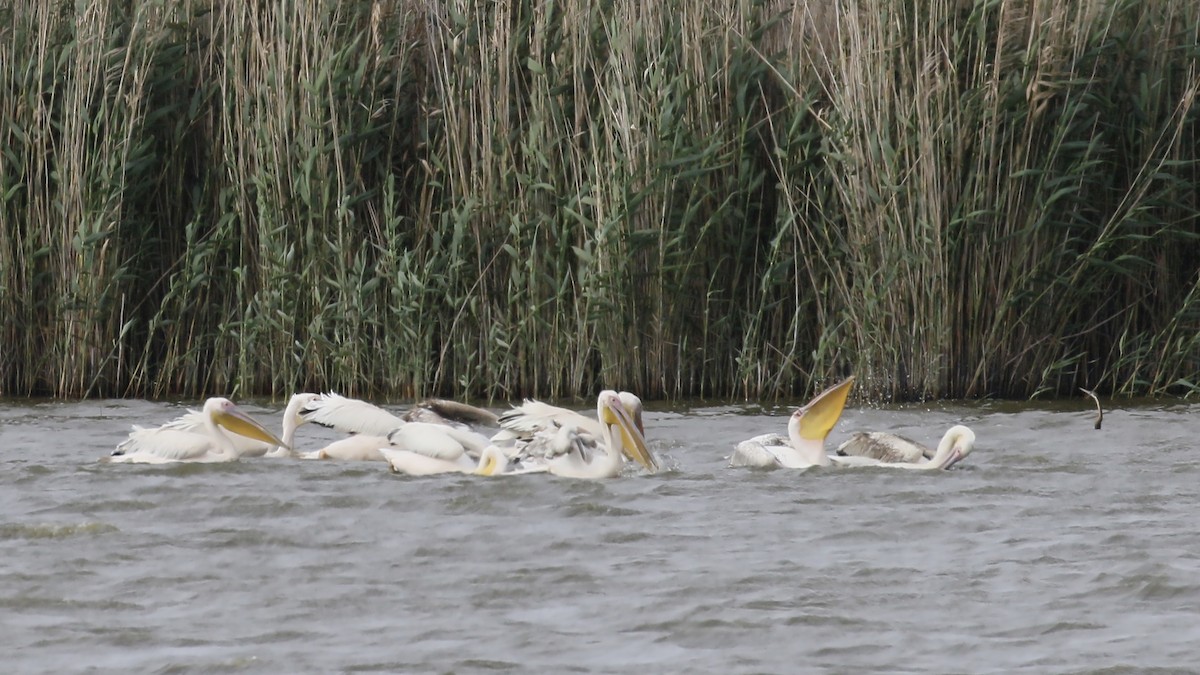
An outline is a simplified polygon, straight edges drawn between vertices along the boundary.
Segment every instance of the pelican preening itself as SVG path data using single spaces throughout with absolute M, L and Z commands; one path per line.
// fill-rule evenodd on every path
M 932 451 L 902 437 L 878 432 L 856 433 L 838 448 L 838 456 L 826 455 L 825 440 L 839 419 L 854 381 L 852 376 L 819 394 L 807 404 L 794 412 L 789 421 L 787 438 L 776 434 L 765 434 L 739 443 L 730 459 L 730 466 L 802 468 L 822 466 L 860 467 L 869 466 L 913 470 L 948 469 L 972 452 L 976 435 L 966 426 L 956 425 L 946 432 L 936 450 Z
M 173 428 L 172 423 L 153 429 L 134 427 L 127 440 L 121 443 L 105 461 L 116 463 L 226 462 L 238 460 L 245 453 L 227 432 L 261 442 L 265 447 L 278 447 L 289 448 L 290 446 L 243 412 L 227 398 L 209 398 L 200 413 L 200 427 Z

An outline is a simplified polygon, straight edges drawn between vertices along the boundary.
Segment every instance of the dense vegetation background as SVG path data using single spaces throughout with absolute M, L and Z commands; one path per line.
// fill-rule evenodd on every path
M 832 0 L 806 5 L 804 0 L 408 0 L 275 2 L 11 0 L 0 12 L 0 394 L 159 396 L 331 389 L 358 395 L 570 396 L 616 385 L 648 396 L 762 396 L 802 394 L 837 374 L 859 374 L 859 392 L 888 399 L 1071 394 L 1079 384 L 1114 394 L 1188 393 L 1200 383 L 1200 246 L 1197 88 L 1200 84 L 1200 4 L 1192 0 Z

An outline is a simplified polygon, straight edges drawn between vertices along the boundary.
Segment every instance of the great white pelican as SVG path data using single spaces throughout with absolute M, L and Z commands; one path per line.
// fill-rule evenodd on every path
M 492 443 L 512 449 L 512 454 L 536 462 L 541 458 L 555 457 L 563 472 L 612 474 L 608 467 L 600 471 L 598 463 L 586 470 L 582 465 L 591 465 L 594 459 L 591 455 L 603 455 L 606 460 L 616 463 L 618 474 L 624 456 L 638 463 L 651 472 L 656 472 L 660 466 L 646 447 L 642 401 L 630 391 L 603 390 L 597 398 L 597 419 L 581 413 L 534 400 L 528 400 L 499 416 L 501 430 L 491 438 Z M 566 442 L 563 437 L 572 432 L 577 442 Z M 588 445 L 595 445 L 595 453 L 587 452 Z M 580 464 L 574 469 L 569 468 L 573 462 Z M 615 454 L 609 451 L 614 447 L 619 451 Z
M 490 445 L 483 450 L 477 463 L 472 461 L 465 455 L 461 455 L 455 460 L 445 459 L 407 450 L 391 448 L 381 448 L 380 452 L 393 472 L 414 476 L 423 476 L 453 473 L 471 474 L 483 476 L 496 476 L 540 472 L 546 469 L 531 469 L 515 467 L 503 450 L 496 446 Z
M 298 455 L 299 459 L 322 460 L 363 461 L 380 461 L 384 459 L 379 449 L 389 446 L 386 436 L 378 436 L 371 434 L 356 434 L 346 438 L 335 441 L 316 451 L 305 452 Z
M 231 435 L 230 440 L 238 450 L 240 457 L 288 457 L 293 455 L 290 448 L 294 447 L 294 439 L 297 428 L 308 421 L 299 413 L 308 405 L 318 398 L 318 393 L 298 393 L 291 397 L 283 413 L 282 428 L 282 436 L 283 446 L 276 446 L 240 435 Z M 169 429 L 194 433 L 204 433 L 205 412 L 190 410 L 186 414 L 164 425 L 159 429 Z
M 820 393 L 805 405 L 795 411 L 789 421 L 787 438 L 776 434 L 764 434 L 739 443 L 730 459 L 730 466 L 802 468 L 831 465 L 834 461 L 825 454 L 825 439 L 840 418 L 854 381 L 852 376 Z
M 316 451 L 300 454 L 303 459 L 319 459 L 381 461 L 385 459 L 379 450 L 386 448 L 410 451 L 453 461 L 464 455 L 474 461 L 489 443 L 488 438 L 463 426 L 465 419 L 476 419 L 482 422 L 495 419 L 495 415 L 473 406 L 445 401 L 427 401 L 415 407 L 404 417 L 397 416 L 370 403 L 333 394 L 323 394 L 306 406 L 301 414 L 307 421 L 355 435 L 330 444 Z M 418 409 L 436 411 L 437 419 L 451 420 L 444 423 L 405 420 Z M 424 415 L 416 415 L 420 418 L 430 419 Z M 454 411 L 453 419 L 447 417 Z
M 241 458 L 241 452 L 226 431 L 255 440 L 274 447 L 289 447 L 286 443 L 243 412 L 227 398 L 209 398 L 202 408 L 202 423 L 200 431 L 189 431 L 164 427 L 148 429 L 135 426 L 127 440 L 119 444 L 107 461 L 117 463 L 225 462 Z
M 789 421 L 787 438 L 773 434 L 762 435 L 739 443 L 730 459 L 731 466 L 805 468 L 815 466 L 870 467 L 916 470 L 947 469 L 971 453 L 976 436 L 968 427 L 957 425 L 947 431 L 935 452 L 893 434 L 874 433 L 857 433 L 839 447 L 839 456 L 828 456 L 825 450 L 825 440 L 840 417 L 854 380 L 852 376 L 823 392 L 794 412 Z
M 416 404 L 402 414 L 397 415 L 366 401 L 349 398 L 333 393 L 324 393 L 306 405 L 301 414 L 307 421 L 348 433 L 358 433 L 385 436 L 405 424 L 414 422 L 436 424 L 457 428 L 469 428 L 477 426 L 499 427 L 498 417 L 488 410 L 467 404 L 440 399 L 427 399 Z
M 923 470 L 948 469 L 969 455 L 973 449 L 976 437 L 971 429 L 962 425 L 955 425 L 945 432 L 936 449 L 931 449 L 900 436 L 884 432 L 856 432 L 838 447 L 838 457 L 834 458 L 835 463 L 847 466 L 877 466 L 892 468 Z
M 658 465 L 646 447 L 643 433 L 627 406 L 628 401 L 612 390 L 605 390 L 598 395 L 597 414 L 600 430 L 599 437 L 584 438 L 587 430 L 578 426 L 562 425 L 555 433 L 545 465 L 548 472 L 562 477 L 595 479 L 617 477 L 621 472 L 627 455 L 652 472 L 657 470 Z M 586 440 L 591 440 L 595 443 L 590 448 Z

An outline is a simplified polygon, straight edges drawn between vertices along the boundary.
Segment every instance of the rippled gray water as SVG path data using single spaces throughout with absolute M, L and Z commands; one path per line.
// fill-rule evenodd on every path
M 874 470 L 759 471 L 725 468 L 733 443 L 761 431 L 783 430 L 788 409 L 705 408 L 647 413 L 647 437 L 669 471 L 594 483 L 534 476 L 491 479 L 398 477 L 375 465 L 259 459 L 224 465 L 137 466 L 97 464 L 135 423 L 159 423 L 179 413 L 178 407 L 136 401 L 0 403 L 0 611 L 5 672 L 551 672 L 555 673 L 680 672 L 1060 672 L 1186 670 L 1200 667 L 1200 481 L 1197 406 L 1163 405 L 1111 410 L 1096 432 L 1085 401 L 1038 409 L 998 405 L 846 411 L 830 441 L 856 429 L 893 429 L 930 442 L 953 422 L 965 421 L 980 437 L 975 453 L 951 472 L 921 473 Z M 334 435 L 309 425 L 298 432 L 298 446 L 309 449 Z M 246 406 L 261 419 L 277 408 Z

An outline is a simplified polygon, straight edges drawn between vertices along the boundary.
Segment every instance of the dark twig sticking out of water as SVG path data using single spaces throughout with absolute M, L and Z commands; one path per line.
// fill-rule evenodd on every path
M 1101 428 L 1103 417 L 1103 412 L 1100 401 L 1097 394 L 1093 391 L 1081 387 L 1080 390 L 1094 401 L 1096 405 L 1097 415 L 1094 425 L 1094 428 L 1098 430 Z

